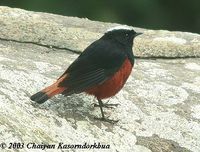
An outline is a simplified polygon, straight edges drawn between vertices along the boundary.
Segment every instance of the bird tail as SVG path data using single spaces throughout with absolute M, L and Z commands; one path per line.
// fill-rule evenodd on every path
M 60 78 L 53 84 L 40 91 L 36 93 L 30 97 L 31 100 L 36 102 L 40 104 L 44 103 L 46 101 L 52 97 L 63 92 L 63 91 L 67 89 L 64 87 L 59 87 L 59 83 L 67 76 L 64 76 Z

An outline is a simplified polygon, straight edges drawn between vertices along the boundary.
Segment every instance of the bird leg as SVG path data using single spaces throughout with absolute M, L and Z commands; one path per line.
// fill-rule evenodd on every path
M 120 104 L 108 104 L 109 100 L 107 103 L 102 103 L 102 107 L 107 108 L 113 108 L 118 106 Z M 96 104 L 95 102 L 94 107 L 100 107 L 100 104 Z
M 113 120 L 106 118 L 105 117 L 103 110 L 104 105 L 102 101 L 99 99 L 98 100 L 99 105 L 98 105 L 100 108 L 102 116 L 101 118 L 94 117 L 95 119 L 107 122 L 112 123 L 113 123 L 113 124 L 118 122 L 120 120 Z

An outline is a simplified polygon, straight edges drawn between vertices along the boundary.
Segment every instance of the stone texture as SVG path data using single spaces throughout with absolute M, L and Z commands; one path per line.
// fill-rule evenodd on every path
M 144 57 L 161 57 L 166 58 L 195 57 L 200 57 L 200 35 L 198 34 L 182 32 L 172 32 L 161 30 L 155 31 L 151 30 L 147 30 L 143 36 L 137 38 L 135 43 L 137 48 L 135 53 L 137 56 Z
M 146 147 L 148 147 L 151 151 L 158 152 L 167 152 L 171 151 L 180 152 L 189 152 L 191 151 L 187 149 L 179 146 L 176 142 L 173 141 L 160 138 L 156 135 L 152 135 L 154 136 L 148 137 L 138 136 L 137 139 L 137 143 L 135 144 L 144 145 Z
M 50 47 L 63 48 L 77 52 L 81 51 L 89 44 L 93 41 L 97 39 L 106 31 L 110 28 L 115 26 L 119 24 L 106 23 L 91 21 L 87 19 L 82 19 L 74 17 L 66 17 L 52 14 L 32 12 L 19 9 L 14 9 L 6 7 L 0 7 L 0 38 L 2 39 L 13 40 L 23 42 L 28 42 L 46 45 Z M 134 28 L 135 30 L 140 32 L 144 32 L 144 34 L 136 39 L 135 46 L 135 55 L 141 57 L 200 57 L 200 35 L 192 33 L 182 32 L 173 32 L 161 30 L 154 31 L 152 30 L 147 30 L 139 28 Z
M 38 105 L 30 101 L 29 96 L 53 82 L 56 78 L 62 74 L 71 62 L 77 57 L 77 53 L 65 50 L 70 49 L 79 51 L 87 44 L 99 37 L 107 28 L 117 24 L 104 23 L 89 21 L 85 19 L 72 18 L 43 13 L 38 13 L 4 7 L 0 7 L 0 84 L 0 143 L 4 142 L 8 145 L 11 142 L 21 142 L 27 144 L 31 142 L 51 144 L 57 144 L 60 142 L 67 144 L 83 144 L 86 142 L 89 144 L 98 143 L 110 145 L 110 149 L 104 151 L 156 152 L 161 150 L 164 151 L 192 151 L 196 152 L 200 151 L 200 102 L 200 61 L 198 58 L 166 59 L 137 59 L 133 71 L 124 88 L 116 96 L 104 101 L 107 102 L 120 104 L 116 109 L 105 109 L 106 115 L 113 119 L 119 119 L 118 123 L 114 125 L 94 120 L 93 116 L 100 116 L 100 112 L 98 108 L 94 108 L 93 103 L 97 102 L 94 98 L 83 93 L 66 97 L 59 95 L 42 105 Z M 135 41 L 137 54 L 142 57 L 160 56 L 175 57 L 174 52 L 163 51 L 173 47 L 177 51 L 186 47 L 191 54 L 195 47 L 197 55 L 199 50 L 199 35 L 190 33 L 142 30 L 146 33 Z M 70 38 L 66 33 L 73 35 L 73 30 L 77 34 L 74 38 Z M 190 56 L 179 52 L 178 57 Z M 153 47 L 159 52 L 150 53 Z M 139 51 L 150 50 L 143 54 Z M 19 151 L 31 151 L 26 148 Z M 171 33 L 177 37 L 170 38 Z M 90 151 L 99 151 L 97 148 Z M 56 150 L 45 150 L 43 151 L 54 151 Z

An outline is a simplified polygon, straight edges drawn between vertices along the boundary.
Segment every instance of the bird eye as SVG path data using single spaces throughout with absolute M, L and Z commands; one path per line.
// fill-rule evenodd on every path
M 126 33 L 126 37 L 130 36 L 128 35 L 130 34 Z

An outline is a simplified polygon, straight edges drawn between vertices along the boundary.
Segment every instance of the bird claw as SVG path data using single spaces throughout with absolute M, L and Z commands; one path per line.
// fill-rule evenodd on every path
M 120 104 L 113 104 L 103 103 L 99 98 L 98 101 L 99 104 L 94 104 L 94 107 L 99 107 L 101 112 L 102 117 L 101 118 L 95 117 L 94 118 L 94 119 L 106 122 L 113 124 L 117 123 L 119 120 L 112 120 L 107 118 L 106 119 L 103 111 L 103 107 L 108 108 L 113 108 L 113 106 L 117 106 Z
M 97 117 L 94 117 L 94 119 L 106 122 L 113 124 L 117 123 L 119 120 L 114 120 L 102 117 L 101 118 Z

